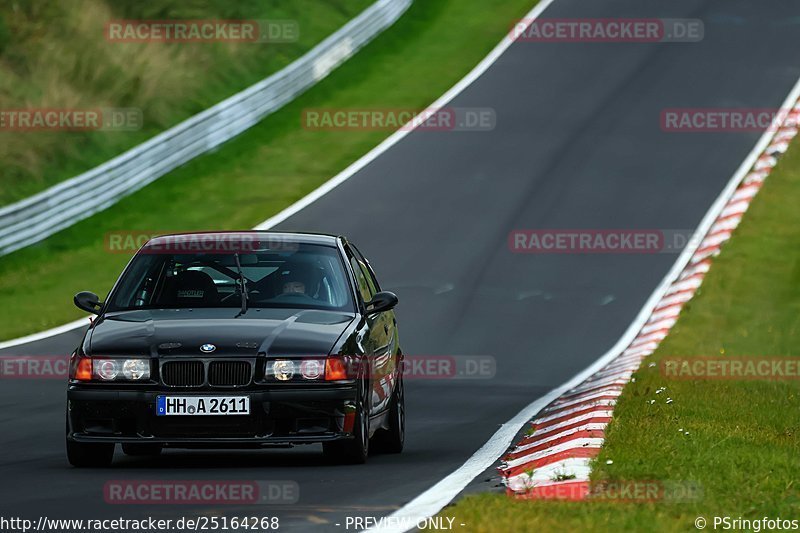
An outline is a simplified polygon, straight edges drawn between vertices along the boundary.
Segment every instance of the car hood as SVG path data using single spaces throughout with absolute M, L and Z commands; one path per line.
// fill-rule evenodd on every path
M 84 348 L 90 355 L 204 355 L 199 348 L 206 343 L 215 345 L 214 356 L 238 356 L 265 353 L 269 355 L 327 355 L 347 327 L 356 316 L 351 313 L 289 309 L 261 309 L 248 311 L 249 317 L 236 317 L 239 309 L 195 309 L 191 310 L 146 310 L 111 313 L 98 320 L 89 331 Z

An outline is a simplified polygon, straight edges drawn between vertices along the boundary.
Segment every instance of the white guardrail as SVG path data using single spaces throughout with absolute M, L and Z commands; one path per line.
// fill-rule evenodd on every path
M 399 18 L 414 0 L 379 0 L 304 55 L 283 69 L 239 93 L 196 115 L 97 167 L 16 203 L 0 208 L 0 256 L 39 241 L 106 208 L 179 166 L 243 132 L 302 93 L 324 77 Z

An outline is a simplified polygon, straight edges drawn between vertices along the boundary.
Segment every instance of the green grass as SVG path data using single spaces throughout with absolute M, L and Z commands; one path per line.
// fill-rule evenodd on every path
M 81 289 L 105 294 L 128 259 L 126 255 L 106 252 L 103 236 L 112 231 L 138 230 L 153 231 L 250 228 L 307 194 L 380 142 L 390 132 L 372 131 L 312 131 L 301 128 L 301 115 L 304 108 L 425 108 L 474 67 L 502 39 L 512 20 L 522 17 L 531 8 L 532 0 L 417 0 L 397 23 L 315 88 L 233 141 L 175 171 L 104 212 L 74 226 L 37 245 L 0 258 L 0 338 L 10 338 L 64 323 L 82 315 L 71 303 L 72 295 Z
M 91 168 L 241 90 L 285 66 L 369 6 L 373 0 L 220 0 L 181 2 L 166 0 L 137 1 L 83 0 L 56 3 L 51 0 L 25 0 L 0 9 L 0 110 L 44 108 L 91 109 L 111 107 L 141 108 L 144 123 L 139 131 L 49 132 L 24 132 L 0 131 L 0 160 L 4 163 L 0 179 L 0 205 L 10 203 Z M 108 20 L 135 20 L 202 19 L 295 20 L 300 30 L 297 42 L 269 43 L 206 42 L 202 43 L 123 43 L 106 41 L 105 27 Z
M 800 145 L 795 142 L 760 192 L 731 241 L 725 245 L 695 298 L 688 304 L 668 337 L 636 374 L 636 381 L 626 386 L 608 430 L 605 445 L 594 465 L 592 481 L 666 480 L 699 484 L 703 496 L 692 503 L 587 503 L 514 501 L 503 495 L 469 496 L 442 513 L 468 525 L 470 531 L 543 531 L 694 530 L 694 519 L 701 515 L 711 523 L 715 515 L 759 519 L 763 517 L 800 519 L 800 381 L 708 381 L 666 379 L 658 366 L 648 366 L 667 357 L 800 357 L 800 234 L 797 230 L 797 204 L 800 199 Z M 658 387 L 667 387 L 663 394 L 654 394 Z

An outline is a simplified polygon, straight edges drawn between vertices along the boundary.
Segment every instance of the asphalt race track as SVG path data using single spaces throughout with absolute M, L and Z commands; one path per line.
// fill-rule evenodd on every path
M 335 466 L 324 463 L 319 446 L 269 451 L 168 451 L 156 460 L 118 456 L 110 470 L 74 470 L 67 465 L 64 448 L 65 385 L 59 380 L 0 380 L 0 447 L 0 515 L 34 518 L 175 517 L 208 514 L 280 516 L 282 529 L 343 531 L 346 516 L 381 517 L 401 506 L 461 465 L 505 422 L 526 405 L 586 367 L 615 343 L 676 258 L 676 254 L 511 254 L 506 238 L 513 229 L 564 228 L 692 230 L 758 139 L 759 133 L 678 133 L 661 131 L 660 114 L 663 108 L 743 107 L 778 108 L 800 74 L 800 8 L 794 0 L 727 1 L 557 0 L 542 14 L 546 18 L 699 18 L 705 22 L 705 39 L 696 43 L 515 43 L 490 69 L 449 105 L 495 109 L 497 119 L 494 131 L 416 131 L 330 193 L 277 227 L 281 229 L 347 234 L 371 260 L 384 287 L 400 295 L 398 316 L 403 350 L 410 355 L 482 355 L 496 358 L 496 375 L 490 379 L 407 379 L 408 423 L 406 452 L 398 456 L 375 455 L 366 466 Z M 103 484 L 114 479 L 291 480 L 299 484 L 300 502 L 276 507 L 112 506 L 103 501 Z M 69 354 L 81 335 L 75 331 L 3 352 L 9 355 Z M 103 293 L 109 287 L 74 287 Z

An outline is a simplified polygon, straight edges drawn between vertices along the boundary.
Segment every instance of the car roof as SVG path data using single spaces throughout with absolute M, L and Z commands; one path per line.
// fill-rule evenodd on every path
M 337 240 L 344 237 L 331 234 L 296 232 L 277 232 L 269 231 L 249 230 L 247 231 L 222 231 L 188 232 L 161 235 L 150 239 L 142 248 L 197 241 L 201 239 L 228 241 L 255 239 L 262 239 L 267 242 L 281 241 L 285 243 L 300 244 L 316 244 L 336 247 Z

